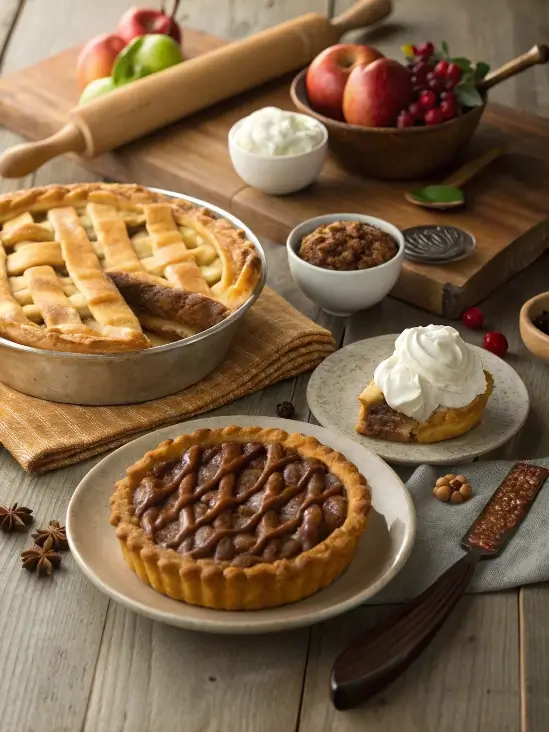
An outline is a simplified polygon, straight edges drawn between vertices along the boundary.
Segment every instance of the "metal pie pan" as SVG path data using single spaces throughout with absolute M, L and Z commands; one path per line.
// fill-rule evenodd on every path
M 197 206 L 205 207 L 244 231 L 248 240 L 253 243 L 262 263 L 262 275 L 253 293 L 245 303 L 222 322 L 194 336 L 165 345 L 139 351 L 116 354 L 89 354 L 61 352 L 31 348 L 0 337 L 0 382 L 16 390 L 37 398 L 64 403 L 101 406 L 137 403 L 160 398 L 182 390 L 198 382 L 214 370 L 223 360 L 236 333 L 240 319 L 258 298 L 265 284 L 267 268 L 265 254 L 257 237 L 243 222 L 224 210 L 203 200 L 169 191 L 150 187 L 151 191 L 175 198 L 183 199 Z

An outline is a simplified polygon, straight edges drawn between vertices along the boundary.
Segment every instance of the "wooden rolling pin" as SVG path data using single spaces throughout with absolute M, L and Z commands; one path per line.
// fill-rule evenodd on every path
M 374 24 L 388 16 L 392 8 L 391 0 L 360 0 L 348 10 L 330 21 L 319 14 L 307 14 L 258 33 L 124 86 L 107 95 L 71 110 L 67 124 L 54 135 L 42 141 L 14 146 L 0 157 L 0 174 L 5 177 L 21 177 L 32 172 L 49 160 L 61 154 L 72 152 L 91 157 L 116 148 L 212 105 L 307 65 L 323 49 L 338 42 L 345 32 Z

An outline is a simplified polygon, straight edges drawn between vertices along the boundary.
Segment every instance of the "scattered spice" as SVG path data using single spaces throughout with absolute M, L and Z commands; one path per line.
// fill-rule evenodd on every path
M 456 504 L 469 500 L 472 495 L 472 489 L 466 477 L 462 475 L 447 474 L 437 480 L 433 492 L 436 498 L 443 502 L 450 502 Z
M 293 403 L 289 401 L 283 401 L 277 405 L 276 410 L 277 415 L 281 418 L 291 419 L 293 417 L 295 410 Z
M 36 570 L 37 577 L 46 576 L 51 576 L 54 570 L 59 568 L 62 561 L 61 555 L 53 549 L 53 541 L 50 536 L 45 542 L 43 547 L 36 545 L 26 550 L 21 553 L 23 568 L 31 572 Z
M 19 506 L 16 502 L 11 508 L 6 506 L 0 506 L 0 530 L 9 533 L 15 531 L 24 531 L 33 522 L 32 509 L 23 506 Z
M 49 521 L 48 527 L 43 529 L 39 529 L 31 535 L 37 546 L 43 547 L 48 539 L 52 538 L 52 547 L 56 550 L 68 550 L 68 542 L 65 527 L 60 525 L 60 524 L 57 520 Z
M 545 334 L 549 336 L 549 311 L 544 311 L 532 321 L 535 327 Z

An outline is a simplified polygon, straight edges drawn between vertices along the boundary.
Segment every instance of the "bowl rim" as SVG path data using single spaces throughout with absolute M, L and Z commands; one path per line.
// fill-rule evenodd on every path
M 295 105 L 301 104 L 309 110 L 308 114 L 313 117 L 316 121 L 323 124 L 329 128 L 330 126 L 347 131 L 358 131 L 363 133 L 402 134 L 414 135 L 423 134 L 447 127 L 468 116 L 477 111 L 485 108 L 487 103 L 487 95 L 484 95 L 484 103 L 476 107 L 472 107 L 465 113 L 437 125 L 400 128 L 396 127 L 365 127 L 330 118 L 325 116 L 313 109 L 308 99 L 303 100 L 297 92 L 298 85 L 305 76 L 309 67 L 307 66 L 299 72 L 293 79 L 290 86 L 290 95 Z M 302 114 L 308 113 L 300 112 Z
M 405 242 L 403 234 L 398 227 L 387 220 L 361 213 L 336 213 L 330 214 L 324 214 L 304 220 L 290 231 L 286 241 L 286 245 L 289 257 L 310 271 L 328 273 L 328 275 L 348 277 L 367 276 L 384 268 L 388 268 L 403 261 L 405 250 Z M 298 241 L 296 233 L 301 227 L 318 222 L 319 227 L 323 221 L 336 215 L 340 221 L 360 221 L 380 228 L 378 224 L 386 225 L 395 231 L 398 236 L 394 236 L 393 232 L 388 232 L 397 242 L 399 250 L 391 259 L 381 264 L 366 269 L 350 270 L 334 270 L 314 265 L 298 256 L 294 248 Z
M 239 145 L 234 138 L 236 132 L 243 122 L 255 112 L 261 110 L 256 110 L 236 121 L 231 127 L 228 133 L 228 141 L 230 149 L 237 149 L 239 153 L 250 158 L 268 161 L 287 161 L 306 157 L 328 145 L 329 132 L 325 124 L 320 120 L 303 112 L 290 110 L 281 110 L 298 116 L 313 120 L 319 127 L 322 133 L 322 140 L 310 150 L 293 154 L 276 156 L 263 153 L 258 153 L 247 150 Z
M 0 347 L 6 347 L 23 352 L 36 354 L 57 359 L 74 359 L 86 361 L 111 361 L 123 359 L 128 360 L 152 356 L 196 343 L 223 329 L 237 320 L 255 303 L 265 286 L 267 274 L 267 265 L 266 256 L 258 238 L 249 227 L 234 215 L 215 205 L 198 198 L 160 188 L 145 185 L 152 192 L 161 194 L 171 198 L 182 199 L 200 207 L 206 208 L 213 212 L 219 217 L 225 218 L 238 228 L 244 231 L 247 239 L 253 244 L 261 262 L 261 276 L 252 293 L 246 301 L 221 322 L 195 335 L 163 345 L 139 350 L 116 353 L 87 353 L 56 351 L 36 348 L 17 343 L 8 339 L 0 337 Z
M 524 329 L 531 338 L 549 345 L 549 335 L 545 333 L 535 326 L 532 320 L 532 308 L 537 304 L 545 300 L 547 301 L 547 306 L 549 310 L 549 291 L 546 291 L 532 297 L 526 301 L 522 306 L 519 315 L 519 323 L 521 330 Z

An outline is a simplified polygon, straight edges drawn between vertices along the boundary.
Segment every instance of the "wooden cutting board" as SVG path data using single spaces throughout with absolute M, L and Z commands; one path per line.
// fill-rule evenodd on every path
M 227 149 L 227 133 L 234 121 L 267 104 L 292 109 L 289 93 L 289 79 L 284 78 L 223 103 L 146 138 L 92 160 L 79 159 L 86 167 L 110 179 L 171 189 L 205 199 L 236 214 L 260 235 L 282 242 L 290 230 L 304 219 L 327 212 L 361 212 L 384 218 L 402 228 L 442 222 L 465 228 L 477 238 L 478 248 L 467 260 L 444 266 L 423 266 L 407 262 L 393 295 L 435 313 L 456 319 L 466 308 L 478 302 L 541 255 L 549 243 L 549 196 L 544 188 L 549 175 L 549 122 L 502 106 L 490 105 L 468 156 L 497 143 L 508 142 L 510 151 L 467 186 L 468 206 L 454 213 L 436 213 L 416 208 L 404 201 L 403 193 L 410 185 L 366 180 L 347 174 L 330 158 L 318 182 L 305 191 L 287 197 L 270 197 L 244 184 L 232 168 Z M 41 139 L 60 129 L 70 108 L 76 103 L 79 94 L 74 73 L 78 49 L 72 49 L 0 79 L 0 123 L 31 139 Z M 187 29 L 184 34 L 184 54 L 193 57 L 216 47 L 226 41 Z

